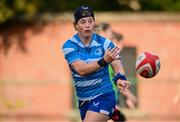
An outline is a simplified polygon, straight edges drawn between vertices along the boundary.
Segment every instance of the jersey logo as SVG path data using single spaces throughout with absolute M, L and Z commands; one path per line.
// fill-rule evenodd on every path
M 99 102 L 93 102 L 94 107 L 95 106 L 98 106 L 99 104 Z
M 95 51 L 95 55 L 101 56 L 103 52 L 101 48 L 97 48 Z

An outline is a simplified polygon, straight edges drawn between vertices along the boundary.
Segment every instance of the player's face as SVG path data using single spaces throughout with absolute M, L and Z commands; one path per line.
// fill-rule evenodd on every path
M 85 38 L 90 38 L 93 32 L 94 28 L 95 22 L 93 18 L 94 17 L 83 17 L 85 18 L 81 18 L 78 22 L 79 23 L 75 24 L 76 29 L 80 35 L 81 36 Z

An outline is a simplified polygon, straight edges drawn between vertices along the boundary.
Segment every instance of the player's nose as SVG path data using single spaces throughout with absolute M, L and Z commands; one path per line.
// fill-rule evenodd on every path
M 85 26 L 86 28 L 90 28 L 90 23 L 88 22 L 86 22 Z

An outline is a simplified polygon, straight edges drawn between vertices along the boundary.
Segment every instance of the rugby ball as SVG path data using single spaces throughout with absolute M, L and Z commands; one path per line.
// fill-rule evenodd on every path
M 160 69 L 160 60 L 158 56 L 154 54 L 153 54 L 150 52 L 141 52 L 143 53 L 139 54 L 136 60 L 136 73 L 145 78 L 151 78 L 155 76 L 156 76 Z

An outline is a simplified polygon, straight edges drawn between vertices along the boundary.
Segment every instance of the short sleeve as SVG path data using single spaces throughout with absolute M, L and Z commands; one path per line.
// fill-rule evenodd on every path
M 68 43 L 68 41 L 63 45 L 63 49 L 62 47 L 64 55 L 66 60 L 67 60 L 68 64 L 70 64 L 78 60 L 80 60 L 80 57 L 77 46 L 76 45 L 72 43 Z
M 104 46 L 103 44 L 105 52 L 108 48 L 112 48 L 111 49 L 115 47 L 115 46 L 112 41 L 108 40 L 110 39 L 105 39 L 104 44 Z

